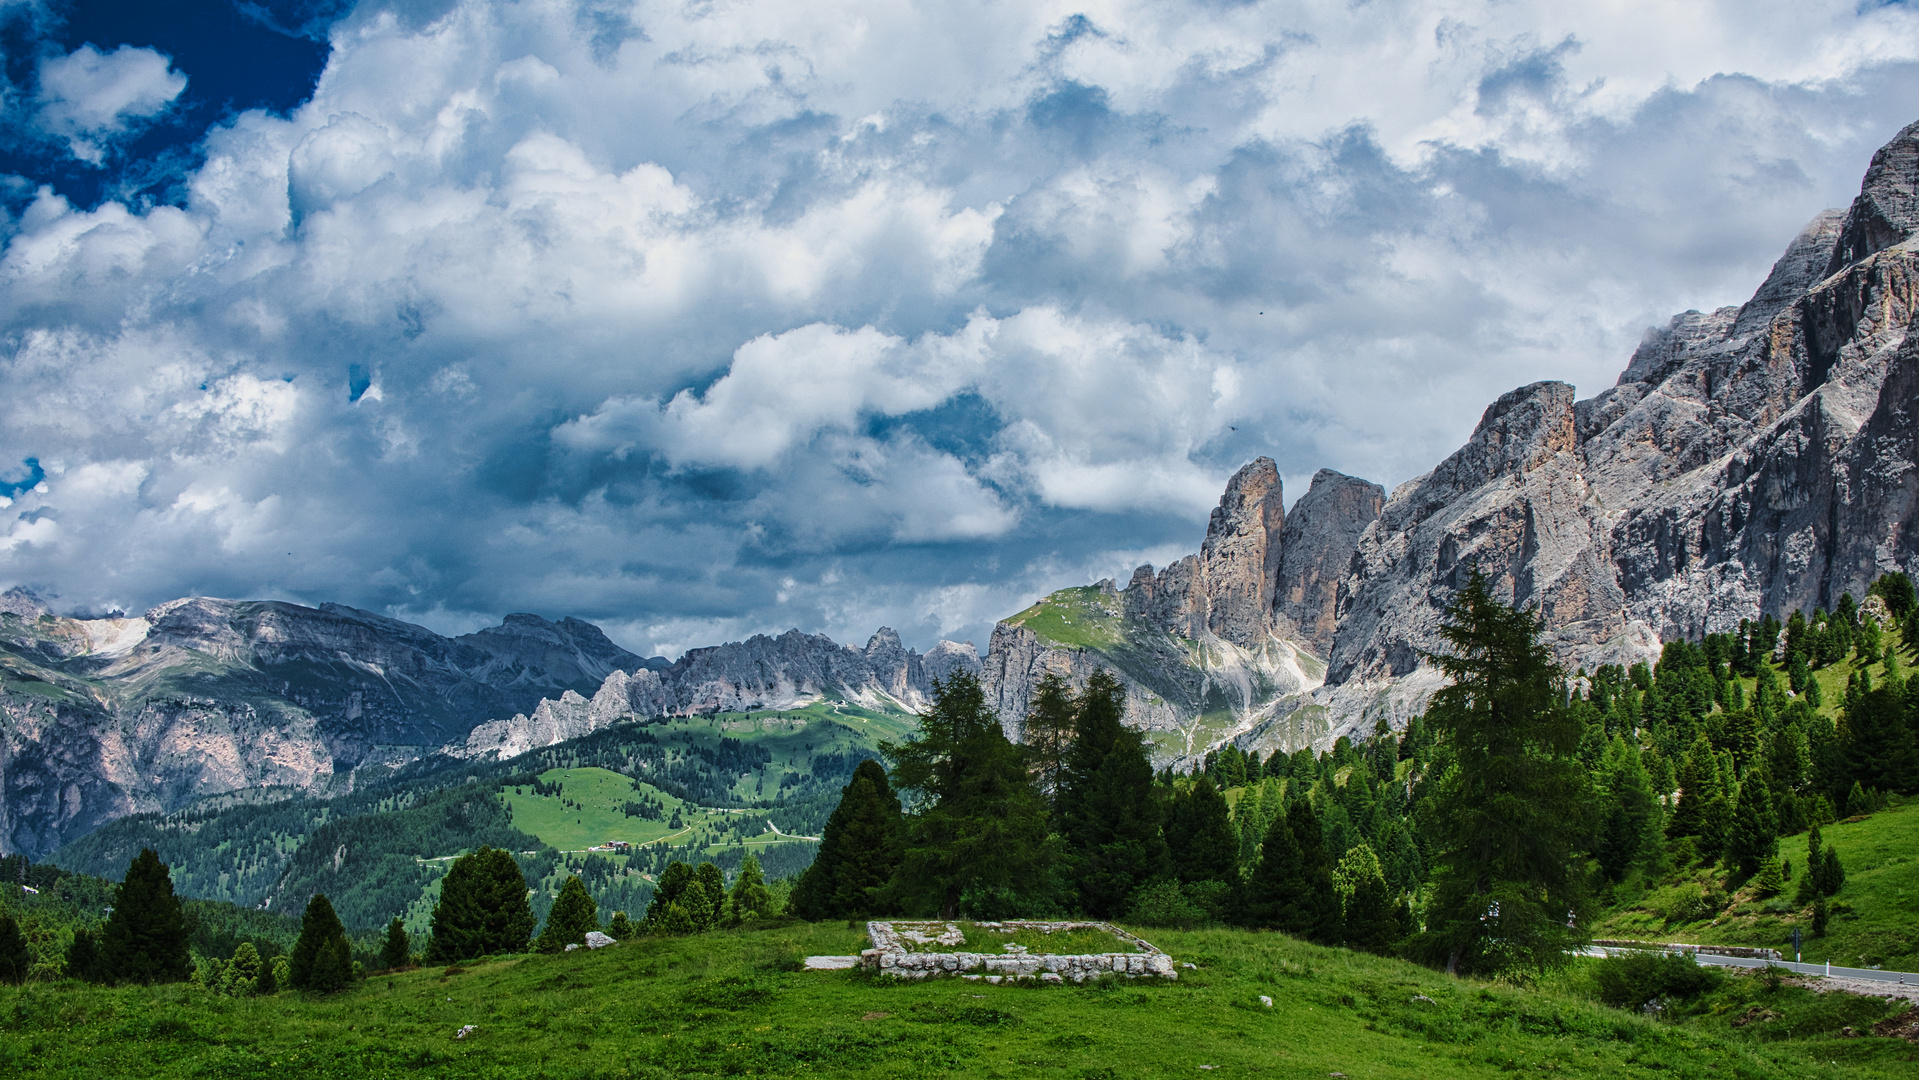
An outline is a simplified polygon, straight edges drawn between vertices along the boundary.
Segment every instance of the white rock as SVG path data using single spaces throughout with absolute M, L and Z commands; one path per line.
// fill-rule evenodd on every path
M 598 949 L 618 944 L 615 938 L 598 931 L 589 931 L 585 936 L 585 946 L 591 950 Z

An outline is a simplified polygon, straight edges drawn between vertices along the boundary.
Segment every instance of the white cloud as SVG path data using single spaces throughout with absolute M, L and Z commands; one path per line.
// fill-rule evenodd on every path
M 1842 3 L 1557 5 L 1540 2 L 1060 3 L 634 5 L 621 35 L 585 30 L 571 2 L 458 0 L 429 20 L 373 4 L 332 29 L 332 55 L 310 101 L 284 116 L 248 112 L 210 133 L 179 207 L 74 206 L 47 190 L 22 209 L 0 255 L 0 463 L 62 462 L 45 492 L 20 491 L 1 522 L 0 581 L 41 582 L 84 605 L 151 602 L 189 591 L 343 600 L 462 628 L 509 609 L 598 617 L 635 648 L 668 650 L 791 624 L 855 639 L 886 621 L 923 646 L 936 634 L 985 635 L 1034 593 L 1195 547 L 1224 477 L 1254 454 L 1274 454 L 1290 479 L 1329 465 L 1392 485 L 1456 447 L 1489 399 L 1523 381 L 1569 377 L 1589 393 L 1612 380 L 1644 326 L 1679 310 L 1741 301 L 1806 218 L 1851 196 L 1871 150 L 1905 122 L 1919 86 L 1919 20 L 1903 8 Z M 185 79 L 150 49 L 84 50 L 42 65 L 41 124 L 95 159 L 178 97 Z
M 88 44 L 84 44 L 67 55 L 45 58 L 39 66 L 39 121 L 48 132 L 67 139 L 71 154 L 97 166 L 105 157 L 105 145 L 113 137 L 126 131 L 131 123 L 155 116 L 177 98 L 187 85 L 187 77 L 171 69 L 171 59 L 152 49 L 123 45 L 107 54 Z

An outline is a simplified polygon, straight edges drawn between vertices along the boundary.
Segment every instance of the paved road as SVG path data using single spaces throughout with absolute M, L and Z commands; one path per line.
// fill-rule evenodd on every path
M 1888 982 L 1905 985 L 1919 985 L 1919 973 L 1914 973 L 1847 967 L 1822 963 L 1802 963 L 1754 958 L 1732 957 L 1702 953 L 1694 953 L 1695 962 L 1708 965 L 1747 968 L 1761 968 L 1772 966 L 1800 974 L 1812 976 L 1826 976 Z M 1594 955 L 1619 955 L 1643 950 L 1594 947 L 1587 952 Z

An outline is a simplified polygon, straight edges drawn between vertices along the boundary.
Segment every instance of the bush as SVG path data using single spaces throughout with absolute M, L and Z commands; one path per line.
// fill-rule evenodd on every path
M 1675 953 L 1633 953 L 1605 959 L 1599 963 L 1595 976 L 1598 998 L 1612 1007 L 1638 1010 L 1657 1000 L 1670 1001 L 1690 999 L 1712 989 L 1720 976 L 1713 969 L 1700 966 L 1689 957 Z
M 1146 926 L 1188 929 L 1209 921 L 1206 912 L 1186 897 L 1176 881 L 1169 878 L 1156 878 L 1135 891 L 1127 916 L 1128 921 Z

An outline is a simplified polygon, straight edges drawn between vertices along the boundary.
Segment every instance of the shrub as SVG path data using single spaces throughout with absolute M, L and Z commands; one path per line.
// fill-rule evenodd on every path
M 1683 1000 L 1695 997 L 1713 988 L 1719 979 L 1717 971 L 1698 965 L 1692 958 L 1676 953 L 1634 953 L 1608 958 L 1599 963 L 1595 976 L 1598 997 L 1603 1002 L 1614 1007 L 1638 1010 L 1657 1000 Z
M 1145 926 L 1178 928 L 1185 929 L 1200 925 L 1208 920 L 1206 912 L 1186 897 L 1177 881 L 1169 878 L 1157 878 L 1144 885 L 1134 894 L 1127 916 L 1128 921 Z

